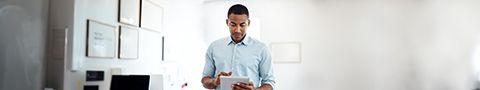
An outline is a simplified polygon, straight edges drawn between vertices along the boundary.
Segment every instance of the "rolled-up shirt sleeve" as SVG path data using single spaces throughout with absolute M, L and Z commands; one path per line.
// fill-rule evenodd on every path
M 270 84 L 274 90 L 276 86 L 275 85 L 275 79 L 273 69 L 273 65 L 271 55 L 268 49 L 269 48 L 265 48 L 263 49 L 262 50 L 262 59 L 259 66 L 260 67 L 259 70 L 260 75 L 261 79 L 260 83 L 263 84 Z
M 212 51 L 212 46 L 211 44 L 207 50 L 206 55 L 205 64 L 203 72 L 203 76 L 201 77 L 211 76 L 209 77 L 214 77 L 215 69 Z

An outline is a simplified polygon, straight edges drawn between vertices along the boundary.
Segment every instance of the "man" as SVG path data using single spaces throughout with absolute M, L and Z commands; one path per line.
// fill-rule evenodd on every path
M 240 82 L 236 84 L 231 85 L 233 90 L 272 90 L 275 84 L 272 65 L 271 56 L 269 51 L 265 44 L 253 38 L 247 36 L 245 32 L 250 24 L 249 15 L 248 9 L 244 6 L 240 4 L 232 5 L 228 11 L 226 23 L 230 30 L 231 36 L 217 40 L 211 43 L 207 51 L 206 57 L 206 61 L 203 73 L 203 77 L 201 81 L 204 87 L 210 89 L 217 89 L 220 84 L 220 76 L 244 76 L 249 77 L 252 82 L 244 83 Z

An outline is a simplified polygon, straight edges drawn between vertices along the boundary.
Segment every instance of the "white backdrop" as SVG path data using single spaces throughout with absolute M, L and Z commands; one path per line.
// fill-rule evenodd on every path
M 302 46 L 302 63 L 276 63 L 274 68 L 279 90 L 471 90 L 473 86 L 473 70 L 472 65 L 473 50 L 480 31 L 480 2 L 475 0 L 355 0 L 246 0 L 239 3 L 246 3 L 252 14 L 261 20 L 260 25 L 261 40 L 268 42 L 300 42 Z M 226 27 L 222 28 L 221 24 L 211 24 L 223 18 L 228 7 L 236 1 L 206 0 L 204 7 L 207 11 L 204 17 L 206 24 L 205 32 L 207 43 L 215 37 L 224 34 L 216 30 L 226 29 Z M 228 6 L 223 8 L 219 6 Z

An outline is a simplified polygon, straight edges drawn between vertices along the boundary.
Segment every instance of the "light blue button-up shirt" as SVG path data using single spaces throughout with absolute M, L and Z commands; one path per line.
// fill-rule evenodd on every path
M 273 69 L 271 57 L 269 50 L 265 44 L 253 38 L 247 36 L 239 43 L 235 43 L 230 37 L 226 37 L 215 41 L 211 43 L 207 51 L 206 56 L 206 60 L 203 72 L 203 76 L 215 77 L 221 72 L 232 72 L 232 76 L 248 76 L 253 83 L 255 88 L 259 87 L 262 84 L 270 84 L 274 89 L 275 85 L 275 78 L 273 74 Z

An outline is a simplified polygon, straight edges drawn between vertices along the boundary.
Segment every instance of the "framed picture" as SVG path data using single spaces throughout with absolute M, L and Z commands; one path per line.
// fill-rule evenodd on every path
M 87 20 L 87 36 L 86 55 L 87 57 L 91 57 L 108 58 L 113 58 L 115 54 L 115 50 L 116 44 L 115 42 L 117 40 L 115 39 L 117 34 L 116 31 L 116 27 L 112 25 L 110 25 L 96 21 L 92 20 Z
M 139 29 L 132 27 L 124 26 L 120 26 L 120 30 L 119 47 L 119 53 L 118 55 L 120 59 L 136 59 L 138 58 L 139 38 Z
M 135 26 L 139 26 L 140 24 L 140 17 L 141 7 L 140 9 L 141 1 L 143 0 L 119 0 L 118 19 L 119 22 L 122 23 L 131 25 Z
M 165 61 L 165 36 L 162 36 L 161 44 L 162 42 L 161 46 L 162 44 L 161 50 L 162 48 L 162 52 L 161 57 L 162 55 L 161 60 L 164 61 Z
M 143 28 L 145 28 L 153 30 L 160 32 L 162 32 L 163 18 L 163 8 L 158 4 L 150 0 L 143 0 L 142 3 L 141 8 L 142 6 L 141 17 L 141 25 L 139 25 Z
M 156 31 L 143 28 L 141 28 L 140 33 L 140 37 L 139 35 L 140 41 L 140 46 L 139 44 L 140 50 L 139 48 L 140 57 L 144 58 L 148 58 L 152 60 L 157 60 L 161 61 L 163 57 L 163 36 L 164 36 L 163 33 L 160 33 Z
M 301 44 L 298 42 L 273 42 L 275 43 L 271 43 L 271 47 L 272 59 L 274 62 L 281 63 L 300 63 L 301 61 Z

